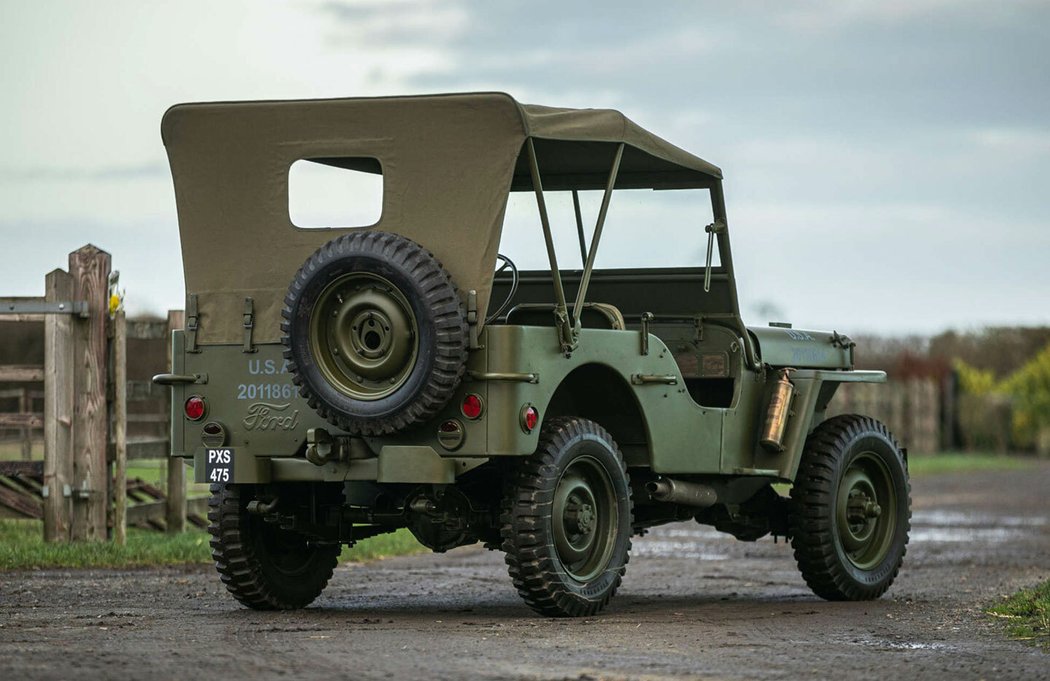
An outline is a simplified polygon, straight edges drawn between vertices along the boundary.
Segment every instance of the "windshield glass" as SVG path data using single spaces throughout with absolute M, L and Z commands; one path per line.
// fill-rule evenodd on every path
M 613 192 L 594 267 L 598 269 L 703 267 L 706 263 L 707 236 L 703 228 L 714 220 L 709 189 L 699 189 L 656 191 L 648 189 L 618 189 Z M 499 250 L 523 270 L 548 270 L 549 266 L 535 194 L 523 191 L 510 193 Z M 544 195 L 560 269 L 582 269 L 583 263 L 571 191 L 546 191 Z M 589 248 L 602 198 L 603 191 L 579 191 L 584 237 Z M 713 257 L 713 265 L 719 264 L 717 247 Z

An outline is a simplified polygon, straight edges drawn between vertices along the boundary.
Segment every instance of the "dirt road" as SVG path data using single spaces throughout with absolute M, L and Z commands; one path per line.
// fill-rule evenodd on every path
M 950 679 L 1050 678 L 1050 655 L 1004 638 L 999 625 L 982 614 L 982 606 L 1015 589 L 1050 577 L 1050 464 L 1023 471 L 957 474 L 915 480 L 912 539 L 902 574 L 886 598 L 870 603 L 825 603 L 812 596 L 798 575 L 789 548 L 766 539 L 754 544 L 741 543 L 694 524 L 669 525 L 637 540 L 623 588 L 606 613 L 588 620 L 549 620 L 532 615 L 512 591 L 500 554 L 467 547 L 442 556 L 422 555 L 340 568 L 324 596 L 309 610 L 292 613 L 257 613 L 240 608 L 222 589 L 213 570 L 202 568 L 129 571 L 54 571 L 0 574 L 0 679 L 143 678 L 159 679 L 316 678 L 391 679 L 520 678 L 533 679 L 706 678 L 729 679 L 811 678 Z

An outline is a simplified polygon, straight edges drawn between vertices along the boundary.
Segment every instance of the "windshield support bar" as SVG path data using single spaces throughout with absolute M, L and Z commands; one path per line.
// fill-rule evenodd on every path
M 577 297 L 573 309 L 574 324 L 577 331 L 582 328 L 581 317 L 586 294 L 593 269 L 600 240 L 613 190 L 617 177 L 625 145 L 621 142 L 617 147 L 610 171 L 587 257 L 579 286 Z
M 535 193 L 550 266 L 556 299 L 555 304 L 555 319 L 562 351 L 567 354 L 575 348 L 575 337 L 569 321 L 566 298 L 557 261 L 549 218 L 546 206 L 538 162 L 533 140 L 530 136 L 526 141 L 531 178 Z
M 581 208 L 578 190 L 572 189 L 572 195 L 576 224 L 578 234 L 581 259 L 581 267 L 585 267 L 587 259 L 587 249 L 583 225 Z

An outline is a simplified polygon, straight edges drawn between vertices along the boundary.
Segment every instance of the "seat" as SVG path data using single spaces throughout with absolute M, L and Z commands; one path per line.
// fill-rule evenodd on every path
M 626 326 L 624 318 L 620 310 L 611 304 L 591 302 L 583 304 L 583 312 L 581 316 L 581 323 L 584 328 L 597 328 L 617 330 L 624 330 Z M 515 306 L 506 314 L 506 324 L 542 326 L 554 326 L 555 303 L 523 303 Z

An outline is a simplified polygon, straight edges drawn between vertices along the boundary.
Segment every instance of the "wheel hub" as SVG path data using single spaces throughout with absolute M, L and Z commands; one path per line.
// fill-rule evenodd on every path
M 567 529 L 577 534 L 587 534 L 592 532 L 594 528 L 596 518 L 594 509 L 592 505 L 588 503 L 582 502 L 574 498 L 571 502 L 569 507 L 566 511 L 565 517 Z
M 343 276 L 332 283 L 318 298 L 311 321 L 311 338 L 318 364 L 331 384 L 344 393 L 356 399 L 370 400 L 385 397 L 402 385 L 414 368 L 417 352 L 415 317 L 407 300 L 398 289 L 383 278 L 371 273 L 358 272 Z
M 616 501 L 608 475 L 600 464 L 587 456 L 579 458 L 567 468 L 555 489 L 551 519 L 555 549 L 561 562 L 569 576 L 580 582 L 585 582 L 601 574 L 608 562 L 614 545 L 617 528 Z
M 848 559 L 858 568 L 870 569 L 876 565 L 887 555 L 892 539 L 893 518 L 885 512 L 887 507 L 892 508 L 894 492 L 889 474 L 884 465 L 872 454 L 866 453 L 859 456 L 850 463 L 840 482 L 837 510 L 838 537 Z

